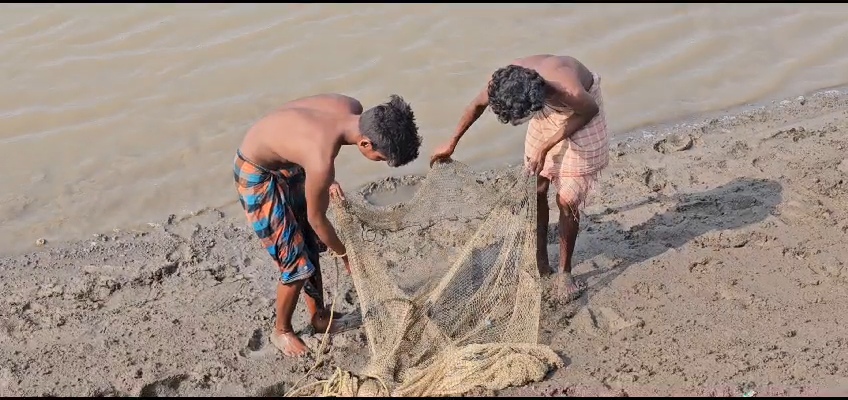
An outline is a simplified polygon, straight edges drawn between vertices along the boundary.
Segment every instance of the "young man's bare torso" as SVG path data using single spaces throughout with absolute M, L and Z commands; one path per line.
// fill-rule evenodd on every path
M 322 166 L 333 162 L 341 147 L 344 134 L 357 124 L 359 120 L 351 120 L 351 117 L 362 115 L 363 107 L 359 101 L 348 96 L 337 94 L 321 94 L 291 101 L 258 122 L 248 131 L 240 147 L 243 154 L 258 163 L 271 169 L 280 169 L 289 164 L 301 165 L 308 173 L 309 166 Z
M 346 249 L 326 215 L 331 194 L 343 196 L 335 177 L 335 160 L 342 145 L 355 145 L 364 157 L 372 161 L 385 161 L 392 167 L 404 165 L 417 157 L 421 142 L 410 106 L 400 96 L 392 95 L 389 102 L 364 110 L 359 100 L 340 94 L 321 94 L 291 101 L 260 120 L 247 132 L 234 161 L 234 177 L 239 197 L 247 218 L 263 246 L 273 258 L 280 271 L 277 293 L 275 332 L 271 335 L 272 343 L 289 356 L 304 355 L 308 348 L 293 332 L 291 320 L 301 289 L 305 289 L 307 307 L 315 330 L 322 331 L 333 325 L 325 312 L 318 254 L 326 247 L 340 257 L 350 272 Z

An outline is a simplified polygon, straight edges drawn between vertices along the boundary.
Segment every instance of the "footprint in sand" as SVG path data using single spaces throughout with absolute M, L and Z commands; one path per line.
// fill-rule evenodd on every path
M 260 388 L 256 393 L 256 397 L 284 397 L 287 393 L 287 388 L 285 382 L 275 384 L 271 385 Z
M 179 395 L 180 385 L 190 377 L 186 373 L 177 375 L 158 380 L 148 384 L 145 384 L 141 389 L 138 397 L 173 397 Z
M 575 328 L 590 334 L 597 335 L 601 333 L 610 334 L 615 334 L 623 330 L 631 328 L 641 328 L 645 326 L 645 321 L 638 317 L 630 318 L 625 318 L 618 312 L 608 307 L 598 307 L 594 309 L 590 308 L 585 308 L 576 314 L 572 320 L 572 324 Z
M 266 355 L 268 340 L 266 340 L 266 336 L 261 328 L 258 328 L 253 331 L 249 339 L 248 339 L 246 348 L 239 351 L 239 353 L 242 357 L 253 358 L 258 358 Z
M 254 351 L 259 351 L 264 345 L 264 335 L 261 329 L 256 329 L 253 333 L 248 341 L 248 345 L 247 346 L 249 350 Z
M 345 291 L 344 296 L 343 298 L 346 305 L 352 306 L 356 306 L 357 304 L 357 297 L 355 292 L 353 289 L 349 289 Z
M 653 145 L 653 149 L 658 152 L 664 154 L 669 154 L 688 150 L 692 148 L 695 140 L 689 135 L 681 135 L 673 134 L 668 137 L 658 141 Z

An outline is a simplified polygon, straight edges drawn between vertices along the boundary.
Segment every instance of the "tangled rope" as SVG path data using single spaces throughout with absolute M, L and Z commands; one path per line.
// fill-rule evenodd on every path
M 339 255 L 332 252 L 329 253 L 334 260 L 334 264 L 336 275 L 334 294 L 330 309 L 329 323 L 325 331 L 319 346 L 315 364 L 310 368 L 304 376 L 300 378 L 283 397 L 293 397 L 298 396 L 310 389 L 319 386 L 323 386 L 320 392 L 320 396 L 325 397 L 349 397 L 356 396 L 360 388 L 359 379 L 349 372 L 337 367 L 335 372 L 330 378 L 311 383 L 303 386 L 298 386 L 323 364 L 323 357 L 328 343 L 329 333 L 334 321 L 335 307 L 338 298 L 340 273 L 339 268 L 339 259 L 345 257 L 347 253 Z M 367 376 L 378 381 L 384 391 L 385 395 L 389 394 L 389 388 L 381 378 Z

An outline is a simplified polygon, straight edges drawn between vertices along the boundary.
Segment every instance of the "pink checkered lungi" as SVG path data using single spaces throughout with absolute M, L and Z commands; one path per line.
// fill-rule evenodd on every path
M 599 112 L 586 126 L 555 146 L 548 152 L 540 175 L 550 180 L 556 189 L 558 196 L 576 212 L 584 204 L 600 173 L 609 164 L 609 141 L 603 100 L 600 87 L 600 75 L 593 74 L 594 82 L 589 92 L 599 106 Z M 534 154 L 552 136 L 562 127 L 573 114 L 573 110 L 566 108 L 554 108 L 547 105 L 545 112 L 533 118 L 529 123 L 525 141 L 525 157 Z

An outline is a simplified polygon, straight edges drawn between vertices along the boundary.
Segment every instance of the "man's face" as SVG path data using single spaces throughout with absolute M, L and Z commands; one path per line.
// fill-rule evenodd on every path
M 378 151 L 374 150 L 374 149 L 370 141 L 363 139 L 358 143 L 358 147 L 361 153 L 367 158 L 372 161 L 376 161 L 377 162 L 386 160 L 385 156 Z

